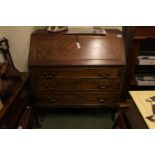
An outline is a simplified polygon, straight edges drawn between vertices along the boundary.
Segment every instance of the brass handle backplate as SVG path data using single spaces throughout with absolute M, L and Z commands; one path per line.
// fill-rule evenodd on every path
M 106 89 L 107 87 L 108 86 L 103 86 L 99 85 L 99 88 L 102 89 Z
M 99 99 L 99 102 L 105 102 L 105 99 Z
M 56 72 L 49 73 L 45 72 L 44 71 L 44 75 L 46 79 L 50 79 L 55 77 L 56 76 Z
M 105 78 L 109 77 L 109 73 L 99 73 L 99 77 L 101 78 Z
M 53 91 L 51 90 L 55 90 L 55 87 L 50 85 L 51 84 L 45 84 L 45 86 L 47 89 Z
M 48 97 L 48 101 L 51 102 L 56 102 L 58 97 L 57 96 L 51 97 L 52 96 Z

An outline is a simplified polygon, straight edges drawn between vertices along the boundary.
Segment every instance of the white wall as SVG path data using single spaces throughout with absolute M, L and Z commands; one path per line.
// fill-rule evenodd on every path
M 0 26 L 0 38 L 4 37 L 8 39 L 10 48 L 10 51 L 14 64 L 19 71 L 27 71 L 28 69 L 28 58 L 30 42 L 30 36 L 35 27 L 32 26 Z M 3 61 L 2 59 L 1 57 L 1 61 Z
M 38 29 L 38 27 L 30 26 L 0 26 L 0 38 L 4 37 L 8 39 L 10 48 L 10 51 L 14 64 L 19 71 L 28 71 L 28 57 L 29 53 L 30 39 L 31 33 L 36 29 Z M 116 27 L 119 29 L 121 29 L 121 27 Z M 0 56 L 0 61 L 2 61 L 2 59 Z M 108 28 L 114 28 L 112 27 L 105 27 Z

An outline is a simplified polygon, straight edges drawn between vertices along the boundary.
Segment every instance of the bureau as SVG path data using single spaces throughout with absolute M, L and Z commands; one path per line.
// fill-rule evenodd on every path
M 36 100 L 36 106 L 40 108 L 65 107 L 86 107 L 115 106 L 115 104 L 121 100 L 121 93 L 123 81 L 125 66 L 125 54 L 123 40 L 121 36 L 121 32 L 117 30 L 107 30 L 107 35 L 82 35 L 76 34 L 54 33 L 50 33 L 43 30 L 38 30 L 31 35 L 31 40 L 29 58 L 29 68 L 31 75 L 31 80 L 33 88 L 34 95 Z

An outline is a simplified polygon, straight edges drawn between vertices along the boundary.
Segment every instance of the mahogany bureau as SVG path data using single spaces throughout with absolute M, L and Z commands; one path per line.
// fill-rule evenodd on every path
M 32 77 L 32 81 L 34 93 L 36 100 L 36 106 L 40 108 L 65 107 L 88 107 L 115 106 L 116 103 L 121 100 L 121 92 L 122 88 L 123 78 L 125 67 L 125 54 L 123 40 L 121 36 L 121 32 L 117 30 L 107 30 L 107 35 L 85 35 L 58 33 L 50 33 L 43 30 L 38 30 L 31 35 L 31 41 L 29 57 L 29 69 Z

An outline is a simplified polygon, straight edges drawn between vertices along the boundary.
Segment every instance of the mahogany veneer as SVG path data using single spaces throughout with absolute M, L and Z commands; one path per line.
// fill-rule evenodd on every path
M 100 35 L 80 35 L 76 34 L 72 35 L 61 33 L 49 33 L 45 31 L 37 31 L 32 34 L 31 38 L 31 42 L 29 60 L 29 68 L 32 76 L 32 80 L 34 92 L 36 99 L 36 105 L 39 107 L 60 107 L 89 106 L 114 106 L 121 98 L 121 92 L 124 72 L 125 64 L 125 54 L 123 40 L 119 31 L 113 30 L 108 30 L 106 36 Z M 76 45 L 79 44 L 80 46 Z

